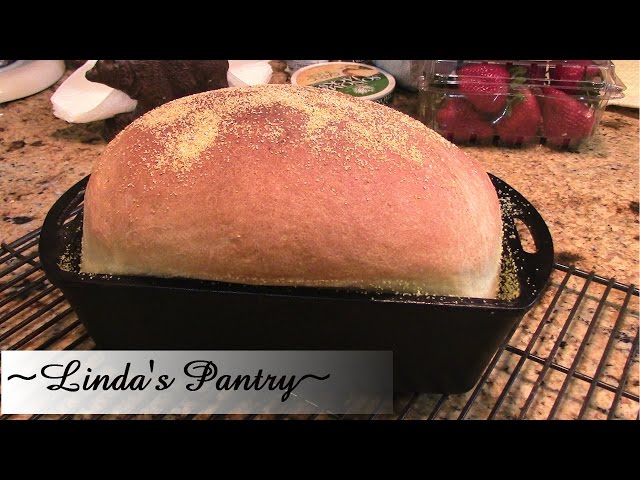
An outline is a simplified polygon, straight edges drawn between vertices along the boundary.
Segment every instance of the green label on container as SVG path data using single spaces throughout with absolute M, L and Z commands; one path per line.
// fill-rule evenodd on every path
M 381 73 L 377 73 L 369 76 L 365 76 L 347 75 L 311 84 L 315 87 L 338 91 L 349 94 L 356 97 L 364 97 L 374 95 L 386 89 L 389 85 L 389 81 L 387 77 Z

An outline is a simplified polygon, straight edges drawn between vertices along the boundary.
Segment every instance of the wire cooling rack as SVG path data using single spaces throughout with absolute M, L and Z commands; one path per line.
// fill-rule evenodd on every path
M 556 262 L 550 283 L 541 300 L 505 338 L 476 386 L 464 395 L 445 395 L 410 393 L 395 395 L 393 415 L 346 416 L 324 415 L 185 415 L 1 415 L 0 419 L 86 419 L 130 418 L 235 419 L 257 418 L 335 419 L 638 419 L 640 402 L 638 355 L 639 288 Z M 60 290 L 49 283 L 39 263 L 38 246 L 40 230 L 36 230 L 11 243 L 0 243 L 0 350 L 86 350 L 96 347 Z

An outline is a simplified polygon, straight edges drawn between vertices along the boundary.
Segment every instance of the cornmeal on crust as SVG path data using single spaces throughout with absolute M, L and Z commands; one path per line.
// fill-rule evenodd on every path
M 197 278 L 250 284 L 324 286 L 411 293 L 495 297 L 500 270 L 502 231 L 499 199 L 488 176 L 480 164 L 420 122 L 385 106 L 322 89 L 284 85 L 266 85 L 216 90 L 178 99 L 152 110 L 129 125 L 109 144 L 94 167 L 85 195 L 81 270 L 93 273 Z

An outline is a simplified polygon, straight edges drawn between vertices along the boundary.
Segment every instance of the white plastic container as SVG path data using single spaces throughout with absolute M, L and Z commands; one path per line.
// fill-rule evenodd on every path
M 4 61 L 4 65 L 0 70 L 0 103 L 8 102 L 29 96 L 39 92 L 49 87 L 59 80 L 63 75 L 65 71 L 65 65 L 63 60 L 18 60 L 11 63 Z
M 229 60 L 229 68 L 227 74 L 227 80 L 230 87 L 235 87 L 255 85 L 268 84 L 271 78 L 273 72 L 268 60 Z
M 52 96 L 51 100 L 53 107 L 53 112 L 55 116 L 71 123 L 86 123 L 106 119 L 121 113 L 133 111 L 137 105 L 137 101 L 129 97 L 126 93 L 103 84 L 87 80 L 84 74 L 96 64 L 97 60 L 89 60 L 64 81 Z

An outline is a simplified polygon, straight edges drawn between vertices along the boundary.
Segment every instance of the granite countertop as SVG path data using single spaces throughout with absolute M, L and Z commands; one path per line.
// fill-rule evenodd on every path
M 541 145 L 518 149 L 472 146 L 462 147 L 486 166 L 487 170 L 501 178 L 523 194 L 541 213 L 549 225 L 554 241 L 558 261 L 575 265 L 583 270 L 594 270 L 605 277 L 613 276 L 621 282 L 639 284 L 639 236 L 638 219 L 639 133 L 638 110 L 611 106 L 603 115 L 599 133 L 589 146 L 578 153 L 557 151 Z M 50 98 L 60 80 L 54 87 L 27 98 L 0 105 L 0 191 L 3 197 L 0 212 L 0 241 L 9 242 L 40 226 L 49 208 L 63 192 L 90 172 L 92 164 L 106 146 L 101 136 L 102 122 L 86 124 L 70 124 L 52 115 Z M 400 91 L 394 98 L 391 106 L 409 114 L 415 114 L 417 95 Z
M 553 236 L 557 261 L 636 285 L 640 284 L 638 207 L 639 185 L 639 131 L 638 110 L 610 106 L 604 113 L 597 138 L 579 152 L 562 152 L 540 145 L 523 148 L 506 148 L 467 146 L 462 148 L 482 162 L 488 171 L 503 179 L 526 197 L 544 217 Z M 102 122 L 87 124 L 69 124 L 53 116 L 49 98 L 62 80 L 53 87 L 31 97 L 0 105 L 0 241 L 7 243 L 41 226 L 47 211 L 62 193 L 90 172 L 94 161 L 107 145 L 101 137 Z M 512 344 L 523 350 L 534 326 L 533 317 L 540 318 L 554 293 L 550 290 L 532 315 L 523 322 Z M 416 112 L 417 94 L 397 90 L 391 106 L 411 115 Z M 611 376 L 618 379 L 630 344 L 623 341 L 615 350 L 611 360 Z M 570 361 L 581 334 L 572 330 L 567 335 L 568 348 L 558 352 L 557 361 L 563 362 L 563 355 Z M 527 393 L 511 395 L 505 402 L 506 418 L 513 418 Z M 592 347 L 604 348 L 611 325 L 602 325 L 593 336 Z M 412 414 L 419 417 L 421 409 L 427 411 L 437 400 L 438 396 L 426 395 L 421 397 Z M 637 326 L 637 298 L 631 306 L 632 312 L 623 330 L 625 335 L 632 335 Z M 519 358 L 513 354 L 500 368 L 506 379 Z M 563 378 L 547 379 L 548 397 L 552 399 Z M 496 399 L 504 383 L 497 382 L 481 394 Z M 577 316 L 588 318 L 595 309 L 597 298 L 591 300 Z M 549 344 L 536 345 L 532 353 L 543 357 L 549 353 Z M 587 370 L 592 372 L 600 357 L 586 356 Z M 559 327 L 553 322 L 546 334 L 552 339 L 557 337 Z M 535 364 L 521 375 L 536 380 Z M 575 406 L 570 405 L 564 415 L 574 419 Z M 631 388 L 637 390 L 638 378 L 634 369 Z M 632 404 L 628 410 L 621 410 L 621 416 L 634 415 Z M 561 275 L 551 283 L 557 287 Z M 570 286 L 579 292 L 580 284 Z M 572 309 L 570 304 L 558 308 Z

